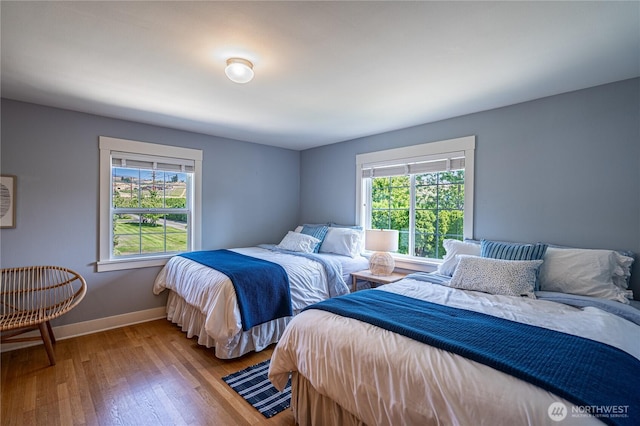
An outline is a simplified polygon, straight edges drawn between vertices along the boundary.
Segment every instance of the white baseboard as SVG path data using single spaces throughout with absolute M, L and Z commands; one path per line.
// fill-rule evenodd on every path
M 125 326 L 154 320 L 164 318 L 166 318 L 166 307 L 159 307 L 151 309 L 124 314 L 77 323 L 53 327 L 54 334 L 57 341 Z M 31 341 L 27 342 L 7 343 L 0 345 L 0 352 L 8 351 L 35 345 L 42 344 L 42 341 Z M 24 337 L 39 336 L 39 331 L 36 330 L 25 334 L 19 337 Z

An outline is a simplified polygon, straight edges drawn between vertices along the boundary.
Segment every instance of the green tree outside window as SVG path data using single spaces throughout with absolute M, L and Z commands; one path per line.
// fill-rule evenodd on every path
M 444 239 L 463 239 L 464 195 L 464 170 L 421 174 L 420 175 L 371 178 L 371 227 L 375 229 L 394 229 L 399 231 L 399 253 L 426 258 L 443 258 L 445 254 L 443 243 Z M 411 236 L 410 218 L 413 213 L 414 231 Z M 412 209 L 411 188 L 415 194 L 415 202 Z M 409 254 L 412 239 L 415 252 Z

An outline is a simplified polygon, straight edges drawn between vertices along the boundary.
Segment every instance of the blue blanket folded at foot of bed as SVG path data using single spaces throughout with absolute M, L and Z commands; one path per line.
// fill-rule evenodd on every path
M 305 309 L 318 309 L 360 320 L 481 363 L 531 383 L 581 407 L 595 407 L 605 411 L 608 407 L 625 407 L 625 416 L 597 416 L 606 423 L 626 425 L 637 424 L 640 417 L 640 361 L 629 354 L 612 346 L 584 338 L 475 312 L 432 303 L 384 291 L 368 290 L 328 300 L 310 306 Z M 592 412 L 596 415 L 604 413 Z
M 292 310 L 288 275 L 283 267 L 275 263 L 245 255 L 228 250 L 212 250 L 186 253 L 179 255 L 217 270 L 229 277 L 233 284 L 235 290 L 241 317 L 243 330 L 246 331 L 255 326 L 276 319 L 293 315 Z

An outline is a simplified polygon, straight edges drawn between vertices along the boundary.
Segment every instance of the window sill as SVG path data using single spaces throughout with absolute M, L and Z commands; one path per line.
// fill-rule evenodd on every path
M 173 257 L 173 255 L 165 255 L 149 258 L 133 258 L 113 260 L 106 260 L 97 262 L 97 272 L 103 272 L 121 270 L 134 269 L 150 267 L 164 266 L 169 258 Z
M 436 259 L 426 259 L 412 258 L 408 256 L 397 255 L 393 255 L 394 260 L 396 269 L 399 269 L 414 272 L 434 272 L 442 262 L 442 260 Z M 369 258 L 372 253 L 368 252 L 362 255 Z

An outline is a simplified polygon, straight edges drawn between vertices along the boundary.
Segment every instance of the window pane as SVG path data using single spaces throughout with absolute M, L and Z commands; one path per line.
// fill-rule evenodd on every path
M 410 189 L 407 185 L 407 187 L 391 187 L 391 207 L 395 209 L 409 209 L 411 204 L 410 199 Z
M 158 191 L 161 188 L 162 180 L 158 181 L 158 171 L 140 170 L 140 206 L 143 208 L 163 208 L 163 202 L 162 193 Z
M 434 209 L 427 210 L 421 209 L 417 209 L 415 213 L 414 256 L 425 257 L 434 257 L 435 253 L 434 236 L 437 228 L 436 217 L 436 210 Z
M 416 210 L 415 217 L 415 227 L 417 232 L 426 233 L 435 233 L 437 224 L 436 221 L 436 210 Z
M 421 174 L 413 177 L 415 188 L 415 206 L 412 207 L 410 197 L 412 180 L 410 176 L 398 176 L 382 178 L 372 178 L 371 228 L 395 229 L 400 231 L 399 253 L 428 258 L 444 258 L 445 252 L 442 244 L 445 238 L 463 239 L 464 198 L 464 170 Z M 410 218 L 413 214 L 413 229 L 410 229 Z M 409 253 L 409 247 L 413 247 L 413 253 Z
M 388 179 L 390 179 L 390 183 L 392 187 L 406 187 L 410 186 L 410 177 L 406 175 L 402 175 L 404 176 L 393 176 Z
M 394 176 L 389 178 L 390 207 L 396 209 L 410 209 L 410 180 L 409 176 Z
M 112 170 L 112 191 L 113 195 L 112 199 L 114 208 L 137 208 L 139 205 L 139 173 L 138 169 L 114 168 Z
M 427 186 L 423 185 L 416 185 L 416 208 L 421 209 L 433 209 L 437 208 L 438 202 L 438 191 L 436 185 L 431 185 Z
M 186 224 L 178 224 L 166 219 L 164 215 L 148 214 L 142 214 L 141 237 L 142 243 L 141 252 L 146 254 L 167 252 L 184 251 L 187 247 L 187 237 Z
M 189 251 L 188 240 L 189 230 L 188 213 L 155 213 L 135 213 L 118 214 L 113 216 L 113 243 L 112 256 L 119 257 L 146 254 L 158 254 L 185 251 Z M 176 208 L 189 208 L 188 198 L 189 173 L 182 173 L 122 168 L 112 168 L 113 208 L 147 208 L 151 209 Z
M 464 185 L 458 184 L 445 184 L 439 186 L 439 192 L 438 196 L 439 200 L 439 208 L 444 209 L 463 209 L 464 203 Z
M 410 197 L 410 179 L 406 176 L 393 176 L 395 177 L 374 178 L 372 182 L 372 217 L 371 223 L 373 228 L 386 229 L 408 230 L 410 209 L 411 204 Z
M 442 210 L 438 212 L 438 233 L 447 236 L 447 238 L 459 239 L 463 238 L 463 210 Z
M 391 224 L 390 213 L 391 212 L 384 210 L 385 211 L 377 210 L 372 212 L 371 225 L 372 229 L 389 229 Z
M 169 215 L 155 214 L 144 214 L 140 215 L 130 214 L 119 214 L 114 216 L 114 223 L 113 256 L 118 257 L 134 255 L 184 251 L 188 250 L 188 227 L 185 215 L 174 215 L 176 216 L 185 216 L 183 221 L 170 220 Z
M 374 209 L 389 208 L 391 204 L 391 198 L 390 191 L 389 178 L 379 178 L 373 179 L 372 188 L 372 206 Z
M 438 182 L 438 178 L 437 173 L 427 173 L 429 174 L 424 174 L 416 175 L 415 179 L 416 185 L 436 185 Z
M 397 253 L 404 254 L 409 254 L 409 233 L 408 229 L 406 229 L 399 232 L 399 247 Z
M 187 174 L 183 173 L 165 172 L 165 206 L 168 208 L 186 208 L 187 204 Z M 184 222 L 186 222 L 186 214 L 185 216 Z
M 439 183 L 442 184 L 454 183 L 464 185 L 464 170 L 456 170 L 458 171 L 443 172 L 439 173 Z
M 152 188 L 158 200 L 157 202 L 160 208 L 164 208 L 168 206 L 166 206 L 166 189 L 165 172 L 158 172 L 156 175 L 156 179 L 154 184 Z
M 446 251 L 443 245 L 444 239 L 447 238 L 445 235 L 439 234 L 437 237 L 437 239 L 436 252 L 433 257 L 439 259 L 441 259 L 445 257 Z
M 140 225 L 138 215 L 122 214 L 113 215 L 113 252 L 114 256 L 126 256 L 140 253 Z
M 161 223 L 164 229 L 166 249 L 167 252 L 186 251 L 188 242 L 188 230 L 187 215 L 185 214 L 179 215 L 164 215 Z M 171 217 L 180 217 L 181 221 L 173 220 Z
M 436 251 L 435 236 L 433 233 L 419 232 L 418 231 L 415 233 L 414 256 L 432 258 L 436 258 Z
M 408 231 L 409 227 L 409 223 L 410 211 L 408 210 L 395 210 L 391 212 L 391 222 L 389 228 L 400 231 L 404 230 Z

